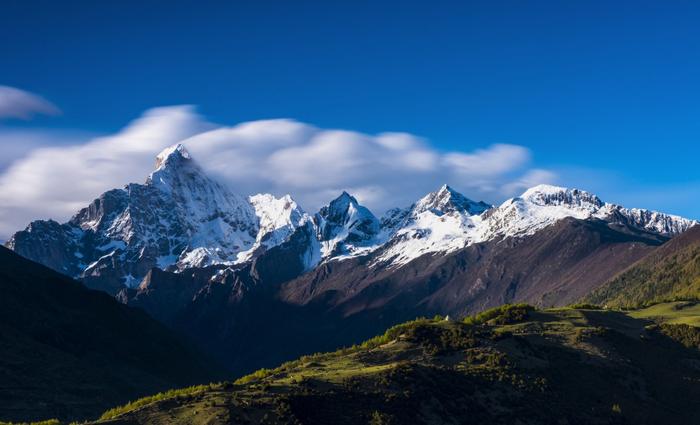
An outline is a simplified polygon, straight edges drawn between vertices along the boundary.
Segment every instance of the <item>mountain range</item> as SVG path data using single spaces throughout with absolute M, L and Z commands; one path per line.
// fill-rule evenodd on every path
M 697 223 L 693 220 L 643 209 L 631 209 L 605 202 L 586 191 L 546 185 L 536 186 L 497 206 L 471 200 L 446 184 L 405 208 L 394 208 L 379 218 L 346 191 L 315 213 L 307 213 L 288 195 L 278 198 L 267 193 L 244 198 L 208 176 L 181 144 L 159 153 L 154 170 L 142 184 L 132 184 L 106 192 L 64 224 L 39 220 L 13 235 L 6 245 L 17 253 L 84 282 L 89 287 L 106 291 L 128 305 L 140 307 L 177 331 L 183 332 L 234 372 L 244 372 L 283 361 L 305 353 L 331 349 L 361 341 L 397 323 L 422 315 L 446 314 L 461 316 L 509 302 L 527 302 L 540 306 L 561 306 L 580 300 Z
M 511 237 L 526 237 L 567 217 L 585 220 L 599 219 L 609 224 L 667 237 L 678 235 L 698 222 L 680 217 L 641 209 L 629 209 L 601 201 L 597 196 L 581 190 L 542 185 L 534 187 L 498 206 L 470 200 L 447 185 L 423 197 L 407 208 L 392 208 L 380 220 L 346 191 L 315 214 L 308 214 L 288 195 L 278 198 L 266 193 L 243 198 L 206 175 L 182 145 L 176 145 L 161 152 L 156 159 L 155 169 L 142 184 L 133 184 L 106 192 L 62 225 L 52 220 L 31 222 L 25 230 L 15 233 L 6 244 L 10 249 L 65 274 L 82 279 L 86 284 L 114 293 L 124 287 L 132 288 L 138 286 L 151 268 L 173 271 L 217 265 L 235 266 L 246 263 L 273 247 L 287 242 L 295 232 L 309 232 L 303 263 L 306 271 L 322 264 L 374 253 L 376 265 L 398 268 L 428 253 L 448 253 L 475 244 Z

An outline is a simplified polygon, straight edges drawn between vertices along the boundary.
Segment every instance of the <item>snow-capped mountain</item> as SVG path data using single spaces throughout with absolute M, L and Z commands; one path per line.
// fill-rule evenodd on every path
M 439 313 L 460 316 L 505 303 L 524 302 L 546 306 L 573 303 L 698 222 L 671 215 L 608 204 L 589 192 L 546 185 L 537 186 L 497 206 L 471 200 L 445 184 L 406 208 L 389 210 L 380 220 L 354 197 L 345 192 L 315 213 L 307 213 L 288 195 L 279 198 L 265 193 L 243 198 L 207 175 L 180 144 L 158 154 L 154 171 L 141 183 L 105 192 L 67 222 L 35 221 L 12 237 L 7 246 L 26 257 L 82 280 L 87 286 L 113 293 L 120 302 L 141 308 L 212 350 L 234 368 L 239 355 L 258 357 L 271 331 L 282 337 L 298 338 L 300 330 L 316 335 L 327 323 L 341 323 L 350 344 L 354 337 L 369 337 L 381 329 L 411 318 Z M 264 311 L 268 320 L 260 321 L 256 311 Z M 336 335 L 337 326 L 324 327 Z
M 448 252 L 465 247 L 474 241 L 475 230 L 482 222 L 481 214 L 492 207 L 488 204 L 470 200 L 447 185 L 443 185 L 439 190 L 430 193 L 406 209 L 393 209 L 386 213 L 382 220 L 382 233 L 386 242 L 378 261 L 394 264 L 405 264 L 413 259 L 430 252 Z
M 288 195 L 278 200 L 271 195 L 259 195 L 246 199 L 232 192 L 221 184 L 207 176 L 182 145 L 176 145 L 163 151 L 157 156 L 155 169 L 147 178 L 144 184 L 130 184 L 123 188 L 108 191 L 79 212 L 69 221 L 62 225 L 52 221 L 39 221 L 31 223 L 25 230 L 14 234 L 7 246 L 27 257 L 43 263 L 59 271 L 85 280 L 88 284 L 92 281 L 100 281 L 96 286 L 113 292 L 122 286 L 136 286 L 152 267 L 179 270 L 216 264 L 234 264 L 245 261 L 285 240 L 291 232 L 308 218 Z
M 223 265 L 235 268 L 278 246 L 299 245 L 285 251 L 285 259 L 294 252 L 301 264 L 300 269 L 307 271 L 323 263 L 372 254 L 371 267 L 400 267 L 426 254 L 446 254 L 481 242 L 531 235 L 568 217 L 584 220 L 595 219 L 669 237 L 681 233 L 698 222 L 679 217 L 646 210 L 630 209 L 604 202 L 594 195 L 580 190 L 544 185 L 534 187 L 496 207 L 471 200 L 446 185 L 420 199 L 408 208 L 389 210 L 381 220 L 346 191 L 314 215 L 307 214 L 289 195 L 277 198 L 269 194 L 259 194 L 246 199 L 206 175 L 181 144 L 162 151 L 157 157 L 155 169 L 142 184 L 133 184 L 106 192 L 64 224 L 53 221 L 36 221 L 14 235 L 7 245 L 22 255 L 112 293 L 124 286 L 135 287 L 153 267 L 173 271 L 217 265 Z
M 345 191 L 340 196 L 321 209 L 314 217 L 314 221 L 317 231 L 317 237 L 320 243 L 320 258 L 330 258 L 347 255 L 357 255 L 364 252 L 378 242 L 376 238 L 380 230 L 380 221 L 365 207 L 360 205 L 357 200 Z
M 472 201 L 445 185 L 439 190 L 429 194 L 406 210 L 390 210 L 382 220 L 387 241 L 377 261 L 395 266 L 405 264 L 425 254 L 437 252 L 447 253 L 477 243 L 503 238 L 531 235 L 567 217 L 579 219 L 598 219 L 611 223 L 628 225 L 637 229 L 671 237 L 680 234 L 698 222 L 680 217 L 646 210 L 630 209 L 604 202 L 594 195 L 584 191 L 549 185 L 539 185 L 525 191 L 521 196 L 507 200 L 497 207 L 491 207 L 486 204 Z
M 176 227 L 176 237 L 170 242 L 169 248 L 158 257 L 158 264 L 164 268 L 176 262 L 178 268 L 207 266 L 216 263 L 236 261 L 237 254 L 253 247 L 259 230 L 259 225 L 255 209 L 242 197 L 233 193 L 217 182 L 209 178 L 193 160 L 181 144 L 159 153 L 156 162 L 156 170 L 147 177 L 145 186 L 157 189 L 152 198 L 160 198 L 167 207 L 154 210 L 158 215 L 137 222 L 143 227 L 136 234 L 140 239 L 136 244 L 142 246 L 151 246 L 158 241 L 151 233 L 156 222 Z M 124 219 L 119 219 L 114 223 L 118 226 L 125 222 L 127 226 L 134 224 L 131 212 L 140 205 L 134 205 L 123 211 Z M 117 238 L 134 246 L 128 235 L 116 233 Z
M 534 233 L 566 217 L 581 219 L 598 219 L 611 223 L 626 224 L 638 229 L 670 237 L 680 234 L 699 222 L 680 217 L 647 210 L 629 209 L 613 204 L 604 202 L 595 195 L 585 191 L 549 185 L 539 185 L 525 191 L 521 196 L 507 200 L 497 208 L 489 212 L 478 239 L 486 240 L 496 237 L 520 236 Z
M 258 194 L 249 197 L 249 201 L 253 208 L 258 219 L 259 228 L 256 239 L 252 248 L 239 254 L 237 258 L 237 262 L 243 262 L 252 258 L 257 254 L 286 241 L 294 232 L 298 228 L 304 225 L 310 218 L 289 195 L 285 195 L 280 198 L 276 198 L 270 194 Z

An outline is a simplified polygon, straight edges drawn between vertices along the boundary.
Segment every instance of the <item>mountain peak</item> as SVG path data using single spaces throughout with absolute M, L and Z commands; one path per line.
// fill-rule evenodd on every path
M 525 199 L 539 194 L 554 194 L 559 193 L 566 192 L 570 190 L 578 190 L 565 187 L 555 185 L 547 184 L 538 184 L 538 185 L 528 188 L 520 197 Z
M 601 207 L 606 204 L 598 197 L 594 194 L 581 190 L 545 184 L 540 184 L 525 191 L 520 198 L 537 205 L 567 205 Z
M 348 193 L 347 191 L 343 191 L 338 197 L 334 199 L 327 205 L 322 208 L 319 212 L 325 219 L 333 221 L 341 220 L 353 211 L 360 209 L 365 210 L 366 208 L 360 205 L 356 198 Z
M 358 202 L 355 198 L 346 191 L 344 190 L 337 198 L 330 202 L 332 203 L 337 202 L 350 203 L 357 204 Z
M 333 255 L 352 251 L 359 246 L 369 243 L 378 233 L 380 229 L 379 221 L 370 210 L 359 204 L 357 200 L 344 190 L 341 195 L 320 210 L 314 218 L 319 228 L 320 240 L 324 243 L 322 256 Z
M 439 192 L 454 192 L 454 190 L 447 184 L 443 184 L 438 191 Z
M 182 144 L 178 143 L 163 150 L 156 156 L 156 161 L 155 166 L 156 170 L 158 170 L 169 165 L 174 164 L 180 163 L 184 161 L 191 160 L 191 156 L 187 150 Z
M 364 207 L 360 205 L 356 198 L 344 190 L 339 196 L 330 202 L 327 206 L 323 207 L 319 213 L 326 220 L 340 223 L 348 220 L 349 215 L 352 215 L 355 211 L 359 211 L 364 215 L 368 214 L 373 217 L 373 215 Z
M 431 211 L 437 215 L 441 215 L 457 211 L 463 213 L 467 213 L 471 215 L 480 214 L 491 207 L 491 206 L 483 202 L 476 202 L 468 198 L 455 190 L 447 184 L 443 184 L 437 191 L 428 194 L 417 202 L 416 209 L 420 212 L 427 211 Z
M 171 190 L 176 186 L 181 186 L 185 180 L 199 179 L 209 182 L 209 178 L 205 176 L 203 172 L 187 150 L 182 144 L 176 144 L 165 149 L 156 156 L 155 169 L 147 178 L 146 184 L 155 186 L 167 191 Z

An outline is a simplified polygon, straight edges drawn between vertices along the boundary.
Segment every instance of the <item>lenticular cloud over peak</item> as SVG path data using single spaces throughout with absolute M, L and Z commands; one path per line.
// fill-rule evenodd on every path
M 553 182 L 555 175 L 548 171 L 529 168 L 531 157 L 529 150 L 518 145 L 500 144 L 478 147 L 472 151 L 440 152 L 429 141 L 408 133 L 389 132 L 372 135 L 348 130 L 320 128 L 291 119 L 276 119 L 245 122 L 230 127 L 210 123 L 190 106 L 173 106 L 150 109 L 115 134 L 96 138 L 78 145 L 37 148 L 15 162 L 0 175 L 0 237 L 5 238 L 34 219 L 51 218 L 62 221 L 104 191 L 133 182 L 143 182 L 153 169 L 156 155 L 169 146 L 182 143 L 204 170 L 238 194 L 272 193 L 278 195 L 289 193 L 307 210 L 314 210 L 346 190 L 352 193 L 364 204 L 377 211 L 410 204 L 421 195 L 446 182 L 473 198 L 494 202 L 516 193 L 528 184 Z

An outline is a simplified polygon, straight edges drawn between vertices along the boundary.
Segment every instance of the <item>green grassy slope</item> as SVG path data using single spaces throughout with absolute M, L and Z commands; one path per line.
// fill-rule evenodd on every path
M 660 302 L 682 299 L 700 299 L 700 226 L 696 226 L 683 234 L 666 243 L 651 254 L 586 297 L 585 301 L 614 307 L 633 308 Z
M 564 309 L 535 311 L 523 305 L 483 314 L 457 323 L 441 320 L 419 320 L 395 327 L 362 345 L 334 352 L 303 357 L 272 370 L 262 370 L 231 383 L 191 388 L 157 396 L 106 412 L 99 423 L 109 424 L 410 424 L 693 424 L 700 413 L 700 353 L 696 344 L 700 337 L 700 329 L 691 326 L 656 323 L 645 317 L 654 317 L 662 321 L 669 317 L 643 311 L 638 317 L 620 312 L 590 309 Z
M 109 406 L 169 388 L 217 379 L 221 376 L 218 369 L 162 325 L 139 310 L 122 305 L 104 293 L 87 289 L 79 283 L 38 264 L 25 259 L 0 246 L 0 420 L 24 421 L 51 418 L 70 419 L 93 418 Z
M 691 301 L 677 301 L 679 302 L 662 303 L 653 305 L 643 309 L 630 311 L 629 316 L 637 318 L 644 318 L 669 324 L 683 324 L 700 327 L 700 303 Z

